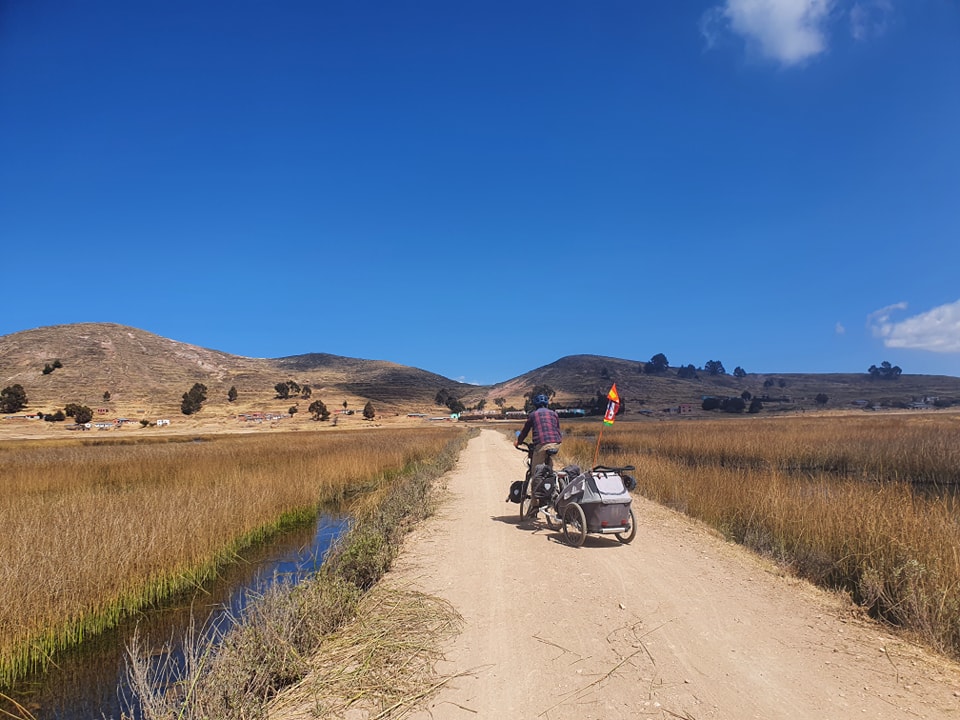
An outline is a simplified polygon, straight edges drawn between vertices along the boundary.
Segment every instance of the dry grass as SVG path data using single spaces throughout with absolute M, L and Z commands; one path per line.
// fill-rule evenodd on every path
M 145 720 L 264 717 L 268 702 L 286 687 L 285 701 L 307 703 L 310 713 L 325 717 L 358 705 L 396 710 L 428 691 L 421 683 L 430 676 L 440 639 L 459 628 L 456 613 L 442 602 L 412 591 L 387 590 L 376 585 L 397 553 L 407 530 L 433 510 L 436 479 L 451 467 L 465 438 L 463 434 L 453 437 L 434 463 L 410 469 L 378 494 L 378 502 L 358 513 L 356 522 L 317 576 L 294 587 L 275 587 L 256 602 L 249 613 L 217 639 L 196 632 L 185 640 L 187 666 L 171 683 L 171 674 L 138 648 L 131 648 L 129 676 Z
M 410 430 L 219 437 L 196 442 L 107 445 L 6 443 L 0 453 L 3 466 L 0 497 L 0 637 L 0 687 L 27 672 L 43 667 L 55 653 L 109 627 L 142 608 L 204 581 L 239 550 L 288 524 L 311 517 L 322 502 L 349 500 L 436 456 L 454 435 L 449 428 L 432 427 Z
M 434 668 L 445 640 L 457 634 L 462 626 L 462 619 L 452 606 L 440 599 L 411 590 L 391 589 L 378 586 L 363 598 L 354 621 L 324 641 L 309 675 L 282 695 L 272 706 L 272 713 L 286 715 L 297 709 L 308 717 L 343 718 L 348 711 L 363 709 L 369 717 L 403 717 L 406 710 L 446 681 L 435 673 Z
M 691 423 L 621 424 L 604 432 L 600 460 L 608 464 L 636 464 L 639 493 L 705 521 L 730 537 L 778 560 L 798 574 L 826 587 L 845 589 L 879 618 L 913 631 L 937 649 L 960 658 L 960 530 L 952 499 L 919 494 L 905 479 L 916 478 L 944 483 L 960 481 L 960 424 L 955 416 L 928 415 L 923 417 L 753 420 Z M 580 431 L 563 445 L 566 452 L 575 457 L 591 459 L 597 441 Z

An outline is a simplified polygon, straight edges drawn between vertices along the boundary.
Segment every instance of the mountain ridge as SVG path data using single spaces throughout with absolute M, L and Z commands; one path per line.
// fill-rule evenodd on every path
M 313 399 L 321 399 L 332 409 L 344 403 L 357 409 L 369 401 L 382 411 L 398 414 L 407 412 L 442 413 L 434 401 L 441 390 L 461 398 L 468 407 L 502 398 L 506 406 L 523 407 L 523 397 L 537 385 L 546 385 L 556 390 L 555 401 L 568 406 L 590 403 L 616 383 L 627 411 L 659 410 L 682 403 L 699 406 L 702 396 L 768 396 L 772 405 L 813 406 L 816 394 L 826 395 L 832 407 L 865 400 L 877 404 L 903 405 L 917 398 L 936 396 L 960 400 L 960 378 L 949 376 L 903 375 L 893 381 L 872 379 L 867 373 L 778 373 L 711 376 L 700 370 L 696 379 L 677 378 L 675 367 L 657 375 L 644 372 L 647 362 L 588 354 L 570 355 L 502 382 L 484 386 L 464 384 L 429 371 L 382 360 L 368 360 L 318 352 L 274 358 L 249 358 L 178 341 L 117 323 L 78 323 L 43 327 L 0 336 L 0 388 L 17 383 L 25 388 L 30 408 L 47 413 L 72 401 L 94 407 L 107 404 L 112 414 L 136 410 L 144 414 L 178 414 L 182 394 L 198 381 L 208 387 L 208 407 L 227 414 L 261 406 L 285 412 L 293 402 L 307 408 L 310 398 L 276 398 L 275 384 L 291 380 L 311 387 Z M 227 392 L 232 386 L 238 390 L 238 402 L 227 402 Z M 45 373 L 43 367 L 59 359 L 62 366 Z

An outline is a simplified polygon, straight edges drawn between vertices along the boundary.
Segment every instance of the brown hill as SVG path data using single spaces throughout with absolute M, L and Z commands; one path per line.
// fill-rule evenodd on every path
M 52 412 L 72 402 L 102 409 L 107 417 L 154 418 L 168 416 L 183 419 L 179 406 L 183 394 L 197 381 L 209 388 L 201 418 L 229 418 L 238 413 L 255 411 L 285 413 L 291 405 L 299 405 L 301 419 L 312 399 L 322 399 L 332 411 L 346 402 L 351 409 L 360 410 L 369 399 L 381 414 L 444 413 L 433 401 L 441 388 L 460 397 L 469 408 L 484 398 L 492 410 L 494 400 L 503 396 L 508 406 L 523 407 L 524 394 L 540 383 L 556 389 L 556 401 L 568 406 L 583 405 L 605 394 L 615 381 L 629 416 L 688 403 L 699 409 L 703 396 L 732 397 L 747 391 L 754 397 L 767 396 L 765 410 L 815 408 L 818 393 L 828 396 L 827 408 L 853 407 L 854 401 L 869 401 L 878 406 L 903 406 L 923 398 L 938 397 L 960 402 L 960 378 L 948 376 L 902 375 L 894 380 L 872 380 L 868 374 L 751 374 L 739 379 L 729 375 L 711 376 L 701 370 L 697 379 L 679 379 L 674 368 L 657 375 L 645 374 L 643 362 L 595 355 L 573 355 L 493 386 L 467 386 L 435 373 L 378 360 L 368 360 L 316 353 L 272 359 L 246 358 L 175 341 L 134 328 L 108 323 L 86 323 L 38 328 L 0 337 L 0 387 L 21 383 L 29 399 L 28 411 Z M 312 387 L 312 398 L 276 399 L 275 384 L 289 380 Z M 227 402 L 228 388 L 237 388 L 237 402 Z M 61 367 L 45 374 L 44 367 L 59 359 Z
M 202 412 L 230 415 L 253 410 L 283 412 L 298 400 L 303 413 L 313 399 L 321 399 L 333 410 L 344 402 L 358 411 L 369 399 L 379 411 L 430 410 L 439 388 L 457 388 L 465 391 L 471 388 L 433 373 L 384 361 L 355 359 L 326 354 L 311 354 L 272 359 L 246 358 L 175 341 L 138 329 L 110 323 L 83 323 L 38 328 L 0 337 L 0 388 L 19 382 L 25 389 L 31 411 L 51 412 L 71 402 L 109 409 L 109 416 L 154 417 L 158 415 L 179 415 L 182 395 L 197 382 L 207 385 L 209 398 Z M 311 400 L 276 399 L 275 384 L 289 380 L 312 387 Z M 239 399 L 234 404 L 227 401 L 229 387 L 236 387 Z M 62 367 L 44 375 L 44 367 L 58 359 Z M 109 392 L 109 401 L 104 400 L 104 392 Z
M 642 409 L 658 411 L 687 402 L 699 408 L 704 396 L 728 397 L 739 396 L 746 390 L 753 397 L 767 397 L 766 410 L 816 407 L 816 396 L 822 393 L 828 397 L 827 408 L 853 407 L 855 401 L 868 401 L 877 406 L 897 407 L 934 397 L 960 402 L 960 378 L 948 376 L 914 375 L 904 374 L 893 380 L 875 380 L 866 372 L 859 374 L 748 374 L 741 379 L 729 374 L 711 376 L 700 369 L 697 379 L 678 378 L 676 367 L 659 374 L 644 374 L 645 363 L 596 355 L 576 355 L 562 358 L 553 363 L 491 387 L 475 389 L 471 396 L 484 397 L 489 403 L 499 396 L 505 398 L 508 405 L 523 407 L 523 395 L 539 384 L 546 384 L 556 391 L 555 402 L 570 406 L 582 405 L 609 391 L 614 381 L 629 416 Z

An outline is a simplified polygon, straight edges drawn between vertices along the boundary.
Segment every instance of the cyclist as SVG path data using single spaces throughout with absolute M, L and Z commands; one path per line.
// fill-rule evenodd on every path
M 523 427 L 516 438 L 515 446 L 519 446 L 532 431 L 531 447 L 531 460 L 530 465 L 531 479 L 538 465 L 545 464 L 551 468 L 553 464 L 552 457 L 559 449 L 562 439 L 559 417 L 554 410 L 549 409 L 549 398 L 543 394 L 538 394 L 531 400 L 536 409 L 529 414 Z

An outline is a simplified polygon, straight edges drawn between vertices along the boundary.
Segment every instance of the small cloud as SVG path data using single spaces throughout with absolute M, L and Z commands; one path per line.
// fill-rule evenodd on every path
M 839 322 L 837 322 L 835 326 L 835 333 L 838 335 L 844 335 L 846 331 L 845 327 Z
M 854 39 L 861 41 L 881 36 L 886 32 L 893 9 L 891 0 L 857 0 L 850 11 L 850 31 Z
M 833 8 L 837 0 L 724 0 L 721 4 L 709 9 L 701 16 L 700 29 L 709 49 L 715 46 L 721 34 L 731 32 L 743 38 L 751 49 L 766 58 L 774 60 L 786 66 L 796 65 L 827 51 L 826 26 Z
M 868 324 L 875 337 L 881 338 L 885 347 L 893 348 L 914 349 L 945 353 L 960 353 L 960 300 L 952 303 L 940 306 L 900 321 L 892 321 L 891 314 L 895 311 L 907 309 L 906 303 L 899 303 L 876 311 L 868 316 Z

